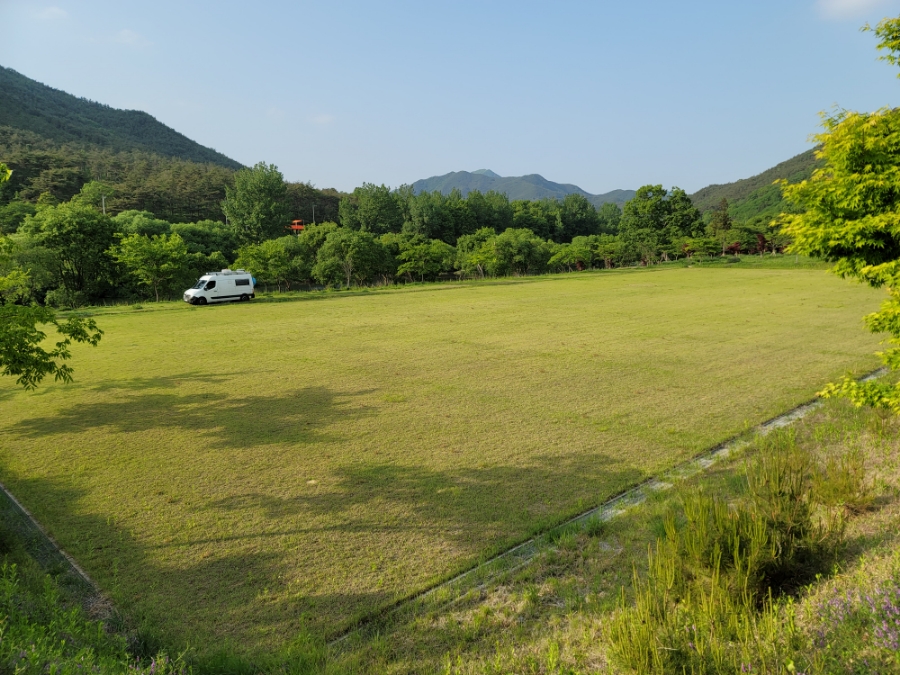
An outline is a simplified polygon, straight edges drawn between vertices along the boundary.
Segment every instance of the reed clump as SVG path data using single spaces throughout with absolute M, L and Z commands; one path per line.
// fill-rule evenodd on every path
M 799 673 L 794 654 L 799 654 L 804 639 L 794 620 L 793 594 L 832 569 L 843 545 L 847 507 L 857 508 L 871 501 L 871 490 L 859 465 L 861 460 L 852 456 L 819 466 L 808 451 L 797 446 L 791 433 L 760 440 L 757 454 L 744 466 L 745 492 L 734 500 L 698 492 L 683 497 L 679 506 L 666 514 L 663 534 L 649 550 L 646 579 L 634 572 L 634 604 L 629 603 L 623 590 L 619 609 L 607 627 L 612 656 L 624 669 L 646 674 L 679 673 L 702 674 L 732 672 L 773 673 Z

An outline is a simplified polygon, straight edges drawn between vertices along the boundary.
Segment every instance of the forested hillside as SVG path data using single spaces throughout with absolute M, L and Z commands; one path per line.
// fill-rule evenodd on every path
M 232 169 L 240 168 L 241 164 L 212 149 L 203 146 L 161 123 L 146 112 L 131 110 L 122 110 L 74 96 L 30 79 L 11 69 L 0 66 L 0 125 L 33 132 L 56 144 L 79 143 L 121 151 L 140 150 L 162 156 L 202 163 L 209 163 Z
M 234 170 L 212 163 L 199 163 L 179 158 L 167 157 L 138 149 L 118 150 L 81 143 L 59 143 L 28 131 L 0 126 L 0 157 L 13 171 L 10 181 L 0 186 L 0 231 L 13 231 L 29 211 L 30 206 L 44 193 L 55 201 L 68 201 L 90 181 L 103 183 L 107 211 L 112 215 L 127 210 L 145 211 L 170 222 L 193 222 L 201 220 L 225 220 L 222 208 L 226 187 L 233 184 Z M 337 220 L 340 195 L 336 190 L 318 190 L 305 183 L 287 183 L 289 217 L 312 221 L 314 205 L 316 220 Z
M 224 187 L 232 181 L 233 170 L 214 164 L 201 164 L 178 158 L 167 157 L 140 150 L 117 150 L 74 142 L 61 144 L 27 131 L 0 126 L 0 156 L 13 170 L 11 180 L 0 188 L 0 205 L 4 205 L 17 195 L 20 202 L 34 202 L 44 193 L 59 201 L 66 201 L 79 192 L 83 186 L 92 180 L 100 181 L 105 185 L 106 205 L 110 212 L 134 209 L 153 212 L 156 216 L 175 222 L 184 222 L 205 219 L 222 220 L 221 202 L 224 198 Z
M 554 183 L 537 174 L 514 177 L 503 177 L 490 170 L 484 169 L 473 172 L 461 171 L 419 180 L 411 185 L 415 193 L 438 191 L 447 196 L 454 190 L 459 190 L 463 197 L 473 190 L 486 193 L 491 191 L 507 195 L 510 201 L 520 200 L 561 199 L 570 194 L 577 194 L 586 198 L 590 203 L 599 208 L 602 204 L 611 202 L 621 206 L 635 195 L 635 191 L 618 189 L 607 193 L 596 195 L 587 192 L 575 185 Z
M 755 176 L 725 184 L 714 184 L 706 187 L 691 195 L 692 202 L 704 213 L 711 211 L 719 205 L 723 199 L 727 199 L 729 206 L 729 214 L 735 221 L 744 222 L 757 218 L 770 218 L 785 210 L 786 206 L 783 200 L 780 187 L 774 184 L 775 180 L 786 179 L 792 183 L 801 181 L 811 176 L 814 169 L 822 165 L 815 157 L 815 149 L 810 149 Z

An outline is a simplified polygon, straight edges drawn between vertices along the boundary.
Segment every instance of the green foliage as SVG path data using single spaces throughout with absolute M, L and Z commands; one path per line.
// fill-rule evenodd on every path
M 624 247 L 620 238 L 616 236 L 607 234 L 602 234 L 595 238 L 593 246 L 594 255 L 595 259 L 603 262 L 603 266 L 607 269 L 611 268 L 620 261 L 623 253 Z
M 793 672 L 793 658 L 802 645 L 802 634 L 793 621 L 793 604 L 777 601 L 781 594 L 799 589 L 833 564 L 843 538 L 844 524 L 839 516 L 816 515 L 813 461 L 808 452 L 797 447 L 790 435 L 785 434 L 763 443 L 760 453 L 745 469 L 747 496 L 735 504 L 697 492 L 685 497 L 680 513 L 669 512 L 665 521 L 665 536 L 650 554 L 647 580 L 643 581 L 634 573 L 635 606 L 628 605 L 623 592 L 620 609 L 609 627 L 614 656 L 625 669 L 641 673 Z
M 457 190 L 453 190 L 447 196 L 438 191 L 407 195 L 406 208 L 407 212 L 406 221 L 403 225 L 404 233 L 423 236 L 428 239 L 438 239 L 448 244 L 454 244 L 459 237 L 474 232 L 478 227 L 477 215 L 487 218 L 485 224 L 509 221 L 508 204 L 493 195 L 490 200 L 479 194 L 473 196 L 477 210 L 471 208 L 468 200 Z M 500 210 L 495 212 L 495 206 Z
M 23 220 L 14 213 L 4 217 L 4 204 L 32 204 L 42 193 L 50 193 L 60 201 L 67 201 L 93 180 L 103 184 L 107 213 L 112 214 L 130 210 L 143 211 L 173 223 L 224 219 L 221 205 L 226 196 L 225 188 L 234 184 L 234 170 L 217 165 L 164 156 L 135 148 L 117 151 L 81 142 L 62 143 L 19 129 L 0 127 L 0 154 L 14 170 L 11 181 L 0 187 L 0 228 L 9 233 Z M 300 218 L 308 222 L 336 221 L 341 194 L 331 189 L 320 190 L 307 183 L 286 183 L 285 207 L 290 218 Z M 101 200 L 96 197 L 91 203 L 100 208 Z M 10 219 L 15 225 L 5 224 Z
M 565 196 L 558 206 L 559 214 L 559 221 L 561 225 L 560 238 L 561 242 L 571 242 L 573 238 L 593 235 L 599 232 L 600 222 L 596 209 L 585 197 L 579 194 L 570 194 Z
M 160 286 L 173 279 L 183 276 L 189 259 L 189 253 L 186 245 L 178 234 L 157 234 L 149 236 L 135 233 L 124 237 L 119 244 L 111 249 L 112 256 L 143 284 L 152 288 L 157 302 L 160 298 Z
M 155 218 L 152 213 L 145 211 L 130 210 L 119 213 L 113 219 L 117 232 L 122 234 L 129 235 L 135 234 L 145 236 L 166 235 L 172 232 L 172 226 L 168 221 L 161 219 Z
M 343 194 L 331 188 L 319 190 L 309 183 L 286 183 L 288 207 L 291 219 L 303 219 L 307 225 L 325 222 L 337 222 L 339 218 L 339 207 Z
M 878 51 L 887 52 L 883 54 L 878 58 L 893 65 L 900 65 L 900 17 L 895 18 L 886 18 L 882 20 L 873 28 L 867 23 L 863 28 L 864 31 L 873 32 L 880 40 L 877 46 Z
M 755 176 L 726 184 L 716 184 L 708 186 L 691 195 L 692 201 L 702 213 L 706 214 L 716 207 L 724 197 L 730 204 L 729 213 L 739 223 L 761 216 L 771 218 L 789 208 L 789 203 L 783 199 L 781 189 L 772 183 L 785 179 L 791 182 L 798 182 L 809 178 L 814 170 L 822 165 L 822 161 L 816 157 L 815 149 L 810 149 Z
M 185 673 L 188 669 L 182 658 L 171 659 L 164 653 L 157 654 L 145 664 L 137 661 L 127 652 L 125 640 L 120 636 L 108 634 L 101 622 L 89 620 L 78 607 L 67 606 L 51 577 L 44 577 L 41 588 L 29 588 L 23 581 L 16 566 L 4 563 L 0 570 L 0 621 L 3 627 L 3 638 L 0 642 L 0 671 L 25 675 L 81 675 L 85 673 L 95 673 L 131 675 L 172 675 Z
M 729 213 L 729 205 L 727 199 L 723 197 L 719 204 L 713 209 L 711 218 L 707 227 L 709 234 L 721 244 L 722 255 L 725 255 L 726 248 L 731 233 L 733 221 Z
M 546 270 L 550 257 L 550 250 L 546 242 L 529 230 L 525 229 L 509 228 L 492 240 L 492 255 L 487 261 L 487 269 L 496 276 L 535 274 Z
M 312 270 L 313 276 L 323 284 L 342 284 L 346 287 L 350 287 L 354 281 L 363 283 L 371 279 L 383 269 L 386 255 L 384 247 L 370 232 L 349 230 L 344 227 L 330 232 L 316 254 L 316 262 Z
M 571 243 L 558 245 L 548 262 L 548 266 L 552 269 L 564 269 L 570 271 L 587 269 L 591 267 L 594 256 L 594 252 L 591 245 L 591 237 L 576 237 Z
M 0 206 L 0 235 L 5 234 L 15 233 L 27 217 L 35 213 L 35 208 L 32 204 L 19 200 L 15 200 L 4 205 Z
M 900 414 L 900 385 L 880 380 L 872 380 L 860 381 L 848 375 L 837 382 L 829 384 L 817 394 L 823 398 L 847 398 L 855 407 L 860 408 L 865 406 L 873 408 L 879 416 L 881 421 L 881 430 L 884 431 L 889 415 Z M 896 355 L 896 348 L 891 354 Z
M 234 188 L 226 187 L 226 198 L 222 205 L 223 210 L 244 243 L 258 243 L 266 239 L 276 238 L 283 235 L 288 224 L 287 193 L 283 177 L 277 167 L 260 162 L 250 169 L 242 169 L 234 175 Z
M 507 194 L 494 191 L 489 191 L 483 194 L 477 190 L 469 192 L 466 198 L 466 203 L 478 228 L 487 227 L 498 233 L 514 226 L 514 211 Z
M 634 251 L 644 265 L 656 260 L 660 246 L 665 245 L 664 236 L 667 212 L 666 202 L 667 192 L 659 185 L 647 185 L 640 188 L 633 199 L 625 204 L 620 225 L 620 231 L 624 245 Z
M 600 234 L 610 234 L 614 235 L 618 233 L 622 214 L 622 210 L 615 202 L 606 202 L 599 207 L 598 212 L 598 222 Z
M 111 259 L 107 252 L 114 243 L 115 226 L 112 219 L 99 212 L 93 207 L 74 200 L 60 205 L 39 208 L 34 216 L 28 217 L 20 229 L 39 245 L 52 253 L 51 272 L 54 278 L 54 285 L 58 290 L 57 299 L 60 304 L 75 307 L 101 295 L 109 289 L 111 284 Z
M 489 228 L 481 228 L 474 233 L 461 236 L 457 241 L 457 258 L 454 266 L 463 274 L 471 277 L 484 278 L 493 255 L 493 241 L 496 237 L 495 231 Z
M 17 384 L 28 390 L 34 390 L 46 375 L 53 375 L 56 381 L 71 382 L 73 370 L 66 362 L 71 358 L 71 346 L 73 342 L 86 343 L 96 347 L 103 334 L 93 319 L 74 316 L 63 322 L 59 321 L 52 310 L 45 307 L 8 304 L 0 305 L 0 371 L 3 375 L 16 377 Z M 53 325 L 60 338 L 49 352 L 41 346 L 47 335 L 39 326 Z
M 647 185 L 640 188 L 633 199 L 625 204 L 619 227 L 625 255 L 633 256 L 645 265 L 655 261 L 660 257 L 664 260 L 683 254 L 683 239 L 697 235 L 700 229 L 701 215 L 684 191 L 674 186 L 669 193 L 660 185 Z
M 233 260 L 239 245 L 237 232 L 231 227 L 221 222 L 212 220 L 204 220 L 193 223 L 174 223 L 169 227 L 171 234 L 178 234 L 184 241 L 190 253 L 208 256 L 218 252 L 227 260 Z
M 289 236 L 269 240 L 256 244 L 249 244 L 240 248 L 235 266 L 249 271 L 262 283 L 275 285 L 290 291 L 291 283 L 308 278 L 312 262 L 309 255 L 309 249 L 299 237 Z
M 15 200 L 34 202 L 45 192 L 64 202 L 77 194 L 90 181 L 100 181 L 110 189 L 106 199 L 107 212 L 113 214 L 125 210 L 144 210 L 172 222 L 222 218 L 221 203 L 225 196 L 225 187 L 233 182 L 233 170 L 214 164 L 202 164 L 178 158 L 167 157 L 136 149 L 115 151 L 83 143 L 60 143 L 22 130 L 0 127 L 0 153 L 15 171 L 11 180 L 0 188 L 0 205 Z
M 416 181 L 410 188 L 416 193 L 437 191 L 446 195 L 457 189 L 465 196 L 469 196 L 474 192 L 488 193 L 492 192 L 508 196 L 508 200 L 517 201 L 560 201 L 570 194 L 578 194 L 588 199 L 598 209 L 603 203 L 612 203 L 619 206 L 632 197 L 634 192 L 630 190 L 614 190 L 604 194 L 592 195 L 574 185 L 556 183 L 536 174 L 514 177 L 502 177 L 489 170 L 481 170 L 473 172 L 461 171 Z M 510 225 L 494 228 L 500 232 Z
M 900 214 L 900 110 L 886 109 L 872 113 L 840 112 L 824 119 L 825 131 L 816 137 L 822 145 L 819 155 L 826 163 L 825 168 L 816 170 L 810 179 L 796 184 L 782 184 L 786 197 L 803 209 L 802 213 L 784 214 L 780 217 L 781 229 L 794 240 L 790 251 L 823 258 L 834 263 L 833 271 L 840 276 L 857 279 L 877 288 L 885 286 L 889 295 L 880 310 L 865 317 L 870 331 L 889 334 L 891 347 L 880 355 L 891 369 L 900 365 Z M 879 409 L 900 412 L 900 388 L 878 382 L 857 382 L 847 378 L 824 389 L 822 396 L 846 396 L 857 406 L 870 405 Z
M 351 195 L 342 199 L 340 203 L 339 212 L 342 225 L 350 229 L 380 234 L 391 232 L 399 232 L 403 224 L 403 215 L 398 197 L 387 187 L 383 185 L 379 186 L 365 182 L 361 187 L 356 188 Z
M 557 202 L 549 199 L 545 199 L 537 201 L 527 201 L 521 200 L 512 202 L 513 216 L 513 228 L 518 229 L 526 229 L 530 230 L 542 239 L 555 239 L 559 236 L 562 229 L 557 207 Z
M 837 455 L 833 454 L 817 467 L 813 485 L 815 501 L 826 506 L 843 508 L 850 513 L 860 513 L 872 507 L 875 499 L 875 485 L 867 477 L 864 454 L 858 450 L 855 450 Z
M 456 257 L 456 249 L 448 244 L 436 239 L 427 240 L 423 237 L 403 238 L 399 246 L 399 251 L 396 257 L 399 263 L 396 273 L 399 277 L 404 275 L 411 279 L 415 278 L 420 281 L 436 279 L 440 275 L 451 271 Z

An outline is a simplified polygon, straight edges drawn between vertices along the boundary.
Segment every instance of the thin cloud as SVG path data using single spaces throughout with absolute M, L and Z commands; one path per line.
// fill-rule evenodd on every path
M 320 114 L 310 118 L 310 120 L 313 124 L 322 125 L 327 125 L 331 124 L 335 121 L 335 117 L 331 115 L 327 114 Z
M 151 42 L 138 33 L 129 29 L 122 29 L 115 34 L 113 41 L 119 44 L 135 47 L 146 47 L 152 44 Z
M 66 18 L 69 14 L 63 9 L 56 6 L 50 6 L 40 11 L 36 14 L 37 18 L 43 20 L 57 20 Z
M 817 0 L 817 5 L 821 14 L 827 18 L 834 19 L 848 19 L 857 18 L 865 15 L 869 12 L 878 8 L 892 3 L 888 0 Z

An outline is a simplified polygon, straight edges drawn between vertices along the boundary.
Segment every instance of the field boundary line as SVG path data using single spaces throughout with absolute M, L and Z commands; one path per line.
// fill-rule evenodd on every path
M 451 605 L 472 591 L 483 590 L 488 582 L 509 574 L 527 565 L 539 551 L 539 544 L 551 534 L 596 518 L 602 521 L 611 520 L 644 501 L 650 492 L 671 489 L 675 483 L 697 475 L 735 451 L 748 446 L 754 437 L 767 435 L 773 431 L 786 427 L 806 416 L 823 405 L 822 400 L 817 396 L 693 456 L 656 475 L 644 479 L 608 497 L 605 501 L 478 563 L 448 579 L 436 583 L 356 621 L 353 625 L 331 635 L 326 642 L 329 647 L 335 647 L 352 636 L 374 628 L 416 603 L 423 603 L 443 593 L 454 596 L 436 604 Z M 860 382 L 876 379 L 888 373 L 888 368 L 883 366 L 858 378 Z M 470 580 L 478 581 L 467 586 Z
M 8 526 L 18 535 L 25 550 L 47 573 L 68 571 L 68 586 L 74 586 L 77 593 L 86 604 L 91 604 L 104 597 L 99 586 L 45 529 L 28 509 L 16 498 L 3 482 L 0 482 L 0 503 L 0 513 Z

